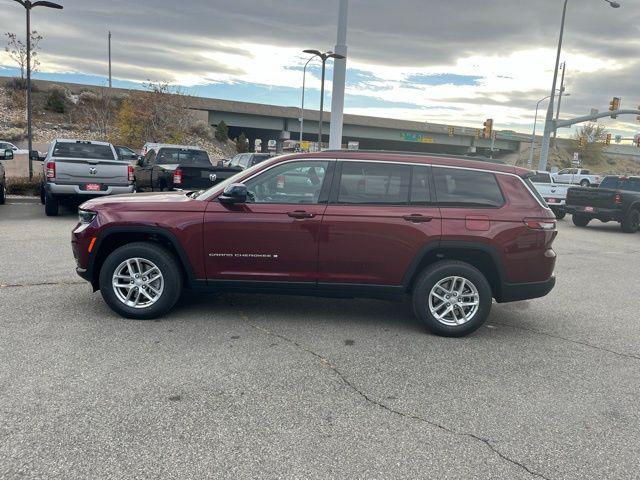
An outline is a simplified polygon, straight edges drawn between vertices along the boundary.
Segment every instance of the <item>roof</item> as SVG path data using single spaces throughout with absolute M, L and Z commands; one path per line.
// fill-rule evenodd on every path
M 67 139 L 61 138 L 59 139 L 54 139 L 55 142 L 60 143 L 84 143 L 89 144 L 100 145 L 111 146 L 111 143 L 103 141 L 86 140 L 78 139 Z
M 193 145 L 183 145 L 164 143 L 148 143 L 145 145 L 148 149 L 161 148 L 173 148 L 187 150 L 194 150 L 205 151 L 205 149 L 201 147 Z

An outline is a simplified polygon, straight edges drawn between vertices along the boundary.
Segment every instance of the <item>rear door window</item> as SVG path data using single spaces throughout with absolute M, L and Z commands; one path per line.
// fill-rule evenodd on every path
M 412 169 L 411 190 L 410 197 L 410 203 L 416 205 L 423 205 L 431 203 L 431 188 L 430 184 L 431 172 L 431 168 L 427 166 L 414 166 Z
M 396 205 L 409 203 L 409 195 L 411 176 L 411 166 L 392 163 L 362 162 L 343 162 L 337 198 L 337 203 L 344 204 Z
M 505 201 L 494 173 L 472 170 L 434 167 L 433 173 L 438 204 L 443 207 L 459 207 L 498 208 L 503 206 Z

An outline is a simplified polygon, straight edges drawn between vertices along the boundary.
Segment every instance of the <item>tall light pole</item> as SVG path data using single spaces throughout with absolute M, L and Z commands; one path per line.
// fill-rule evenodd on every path
M 340 59 L 344 59 L 345 57 L 339 54 L 331 52 L 331 51 L 323 53 L 317 50 L 309 50 L 311 49 L 302 51 L 305 53 L 311 54 L 320 58 L 322 62 L 321 87 L 320 98 L 320 108 L 318 138 L 318 149 L 321 150 L 322 140 L 323 117 L 324 95 L 325 76 L 326 68 L 326 62 L 329 58 Z
M 553 129 L 553 119 L 555 94 L 562 47 L 568 0 L 565 0 L 562 13 L 561 24 L 553 79 L 550 96 L 550 100 L 545 121 L 545 128 L 542 143 L 539 168 L 541 170 L 546 170 L 550 143 L 551 132 Z M 613 8 L 620 8 L 620 3 L 610 0 L 603 0 Z
M 538 113 L 539 107 L 542 102 L 550 98 L 549 95 L 537 101 L 536 107 L 534 121 L 532 137 L 529 157 L 528 164 L 528 168 L 532 168 L 533 164 L 533 160 L 535 141 Z M 570 94 L 566 94 L 565 96 L 570 96 Z
M 305 95 L 306 75 L 306 71 L 308 64 L 317 56 L 314 55 L 308 59 L 304 66 L 303 71 L 302 95 L 301 105 L 300 126 L 300 137 L 299 135 L 300 147 L 303 141 L 304 121 L 304 111 Z
M 560 113 L 561 107 L 562 97 L 565 90 L 564 83 L 566 71 L 566 61 L 564 61 L 561 66 L 562 72 L 561 83 L 560 87 L 558 91 L 558 101 L 555 119 L 559 120 Z M 557 129 L 553 129 L 553 133 L 554 143 L 557 136 Z
M 32 149 L 32 104 L 31 71 L 31 30 L 30 19 L 31 9 L 39 6 L 56 9 L 63 9 L 63 6 L 49 1 L 39 1 L 33 2 L 30 0 L 13 0 L 22 5 L 26 11 L 26 28 L 27 66 L 27 127 L 29 159 L 29 178 L 33 179 L 33 166 L 31 153 Z
M 342 145 L 343 119 L 346 76 L 347 38 L 348 8 L 348 0 L 340 0 L 337 36 L 337 42 L 334 51 L 344 58 L 334 60 L 334 67 L 332 85 L 332 97 L 331 116 L 329 146 L 330 149 L 340 149 Z
M 111 41 L 112 35 L 110 30 L 108 33 L 108 71 L 109 77 L 108 82 L 109 88 L 112 88 L 112 72 L 111 51 Z

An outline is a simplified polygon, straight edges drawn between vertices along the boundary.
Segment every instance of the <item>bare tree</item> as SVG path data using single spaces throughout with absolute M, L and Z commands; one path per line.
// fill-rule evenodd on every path
M 19 39 L 15 33 L 8 32 L 4 34 L 7 38 L 7 45 L 5 46 L 5 50 L 13 61 L 17 64 L 20 69 L 20 76 L 22 88 L 26 88 L 27 54 L 27 48 L 26 43 Z M 43 38 L 37 31 L 33 30 L 31 33 L 31 71 L 36 72 L 40 65 L 38 53 L 40 46 L 40 42 Z
M 99 134 L 104 139 L 110 139 L 113 133 L 115 128 L 114 124 L 118 106 L 118 100 L 114 97 L 109 89 L 104 87 L 95 92 L 87 91 L 80 94 L 79 100 L 78 104 L 80 108 L 81 119 L 85 122 L 88 129 Z

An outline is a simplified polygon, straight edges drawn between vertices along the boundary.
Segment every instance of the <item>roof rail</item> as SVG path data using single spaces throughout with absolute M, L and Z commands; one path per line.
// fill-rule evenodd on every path
M 349 153 L 360 152 L 384 154 L 415 156 L 428 156 L 446 158 L 451 158 L 467 160 L 481 161 L 491 163 L 502 164 L 506 165 L 506 162 L 498 159 L 493 159 L 485 156 L 463 155 L 455 154 L 437 153 L 425 152 L 405 151 L 383 150 L 373 149 L 369 150 L 365 149 L 354 150 L 342 149 L 328 149 L 321 152 L 334 152 Z

